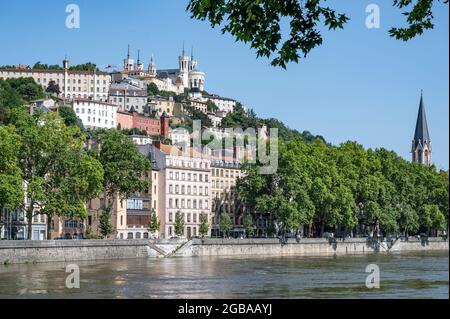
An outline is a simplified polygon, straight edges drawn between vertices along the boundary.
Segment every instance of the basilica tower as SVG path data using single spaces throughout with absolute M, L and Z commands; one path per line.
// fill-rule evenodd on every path
M 189 77 L 189 70 L 190 60 L 191 58 L 185 54 L 184 44 L 183 42 L 183 47 L 181 56 L 179 56 L 179 75 L 182 79 L 183 83 L 183 85 L 186 89 L 188 87 Z

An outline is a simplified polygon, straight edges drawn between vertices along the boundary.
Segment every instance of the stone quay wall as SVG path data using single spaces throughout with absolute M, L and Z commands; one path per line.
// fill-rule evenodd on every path
M 449 241 L 441 238 L 417 239 L 413 237 L 407 241 L 398 240 L 386 242 L 381 242 L 364 238 L 336 239 L 302 239 L 298 240 L 290 238 L 284 243 L 277 239 L 220 239 L 204 238 L 206 239 L 180 240 L 159 239 L 155 240 L 69 240 L 47 241 L 0 241 L 0 264 L 17 263 L 57 262 L 103 260 L 135 258 L 226 256 L 317 256 L 344 255 L 417 251 L 449 250 Z
M 4 264 L 11 263 L 61 262 L 77 261 L 104 260 L 134 258 L 163 257 L 174 250 L 186 241 L 174 240 L 135 240 L 51 240 L 47 241 L 0 241 L 0 263 Z
M 276 239 L 194 239 L 190 245 L 185 245 L 176 251 L 172 256 L 234 256 L 257 255 L 282 256 L 315 256 L 365 254 L 368 253 L 382 253 L 407 251 L 449 250 L 449 241 L 441 238 L 432 238 L 421 240 L 412 238 L 407 241 L 398 240 L 386 242 L 386 241 L 381 242 L 364 238 L 334 239 L 329 240 L 324 238 L 310 239 L 301 239 L 297 242 L 295 239 L 289 238 L 285 244 Z

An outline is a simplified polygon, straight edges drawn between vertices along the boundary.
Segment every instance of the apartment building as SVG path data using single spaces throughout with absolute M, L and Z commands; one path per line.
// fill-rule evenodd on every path
M 139 114 L 143 114 L 146 110 L 147 102 L 147 93 L 146 89 L 143 89 L 125 82 L 120 83 L 116 83 L 112 84 L 109 90 L 109 103 L 116 105 L 119 111 L 129 111 L 132 109 L 136 110 Z
M 163 115 L 164 113 L 168 116 L 172 117 L 174 114 L 175 102 L 172 97 L 167 98 L 159 97 L 149 97 L 148 100 L 151 109 L 149 110 L 154 112 L 159 116 Z
M 127 129 L 136 128 L 142 131 L 144 131 L 150 136 L 163 136 L 166 140 L 169 136 L 169 118 L 164 114 L 160 117 L 151 117 L 140 115 L 133 108 L 128 112 L 117 111 L 117 127 L 120 127 L 122 129 Z
M 210 197 L 210 160 L 204 157 L 203 154 L 192 149 L 188 149 L 184 152 L 174 146 L 162 144 L 159 142 L 154 142 L 153 146 L 145 145 L 140 147 L 141 152 L 148 155 L 159 170 L 155 176 L 158 181 L 153 190 L 156 201 L 158 215 L 160 222 L 160 236 L 166 238 L 176 236 L 175 229 L 175 218 L 178 211 L 181 214 L 184 221 L 183 237 L 190 238 L 194 236 L 199 236 L 200 220 L 200 214 L 207 214 L 209 219 L 211 202 Z
M 116 128 L 117 106 L 109 103 L 87 99 L 77 99 L 79 98 L 73 100 L 72 107 L 77 116 L 82 122 L 85 128 L 90 129 L 107 128 L 105 129 Z
M 220 236 L 219 224 L 222 214 L 227 213 L 229 214 L 233 222 L 235 232 L 243 231 L 243 218 L 244 208 L 238 199 L 236 191 L 236 185 L 237 179 L 243 176 L 239 162 L 231 156 L 218 159 L 213 157 L 211 160 L 211 187 L 212 203 L 211 207 L 212 219 L 212 224 L 211 237 Z

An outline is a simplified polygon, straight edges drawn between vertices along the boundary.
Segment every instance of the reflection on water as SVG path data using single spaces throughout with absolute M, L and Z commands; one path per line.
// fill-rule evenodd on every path
M 65 263 L 55 263 L 0 266 L 0 298 L 449 298 L 449 263 L 448 252 L 426 252 L 428 253 L 376 254 L 356 256 L 322 257 L 247 257 L 142 259 L 86 262 L 78 262 L 80 269 L 80 289 L 69 289 L 65 287 L 66 276 Z M 368 289 L 365 285 L 367 274 L 364 270 L 368 264 L 377 264 L 380 269 L 380 289 Z

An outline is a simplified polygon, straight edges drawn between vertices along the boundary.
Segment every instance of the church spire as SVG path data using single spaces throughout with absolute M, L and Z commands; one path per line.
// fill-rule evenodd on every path
M 185 44 L 183 39 L 182 52 L 182 56 L 185 56 Z
M 417 143 L 421 142 L 422 143 L 425 141 L 429 141 L 430 139 L 429 134 L 426 117 L 425 108 L 423 100 L 423 94 L 421 91 L 421 94 L 419 108 L 417 119 L 415 132 L 414 137 L 414 141 Z
M 425 108 L 423 98 L 423 93 L 421 90 L 421 95 L 420 100 L 414 137 L 412 145 L 412 160 L 419 163 L 424 164 L 431 164 L 431 142 L 427 122 Z
M 131 57 L 130 52 L 130 46 L 128 43 L 128 48 L 127 59 L 130 59 L 130 55 Z
M 137 63 L 140 64 L 140 49 L 138 49 L 138 54 Z

